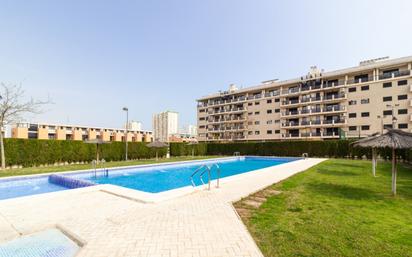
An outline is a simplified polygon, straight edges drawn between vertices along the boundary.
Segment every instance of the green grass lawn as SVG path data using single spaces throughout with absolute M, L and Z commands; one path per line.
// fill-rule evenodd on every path
M 59 172 L 77 170 L 91 169 L 92 167 L 90 163 L 88 164 L 75 164 L 60 166 L 38 167 L 34 167 L 15 169 L 0 170 L 0 177 L 14 176 L 23 175 L 37 174 L 55 172 Z M 169 162 L 185 161 L 220 157 L 222 156 L 193 156 L 195 157 L 187 156 L 182 156 L 180 157 L 172 157 L 168 159 L 164 158 L 160 159 L 157 161 L 154 159 L 136 160 L 126 161 L 122 161 L 106 162 L 104 167 L 117 167 L 135 165 L 139 165 L 156 163 Z
M 269 196 L 261 192 L 235 203 L 240 215 L 265 256 L 406 256 L 412 256 L 412 168 L 398 167 L 398 194 L 395 198 L 391 196 L 391 180 L 390 163 L 378 163 L 377 178 L 372 177 L 370 162 L 364 161 L 340 160 L 328 160 L 306 171 L 268 188 L 267 192 L 281 191 Z M 253 207 L 246 201 L 263 195 L 267 198 L 260 207 Z

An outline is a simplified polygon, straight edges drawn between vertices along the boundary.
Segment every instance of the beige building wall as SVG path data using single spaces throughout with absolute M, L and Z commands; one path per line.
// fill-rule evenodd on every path
M 88 129 L 87 130 L 88 136 L 88 140 L 92 140 L 96 139 L 97 133 L 95 129 L 94 128 L 90 128 Z
M 254 87 L 242 89 L 238 89 L 233 86 L 227 91 L 198 99 L 198 141 L 241 141 L 248 140 L 252 141 L 273 140 L 298 140 L 303 139 L 310 140 L 331 139 L 343 137 L 364 137 L 382 131 L 383 126 L 391 126 L 393 115 L 389 113 L 393 108 L 396 119 L 395 128 L 407 131 L 412 131 L 412 71 L 412 56 L 390 60 L 373 60 L 356 67 L 330 72 L 323 72 L 313 66 L 307 75 L 300 78 L 283 81 L 268 81 Z
M 38 128 L 38 139 L 49 139 L 48 134 L 48 126 L 42 126 Z
M 56 126 L 56 139 L 59 140 L 66 140 L 66 131 L 65 127 L 58 126 L 57 128 Z
M 110 141 L 110 138 L 111 132 L 107 131 L 108 130 L 104 130 L 100 132 L 101 138 L 103 141 Z
M 81 142 L 82 138 L 82 131 L 80 129 L 76 128 L 72 130 L 72 139 L 78 141 L 80 140 Z
M 16 128 L 12 128 L 12 138 L 14 138 L 27 139 L 28 137 L 28 128 L 18 127 L 14 127 Z
M 122 137 L 125 133 L 125 129 L 115 129 L 105 128 L 89 127 L 69 125 L 43 124 L 25 123 L 19 123 L 14 125 L 11 130 L 12 134 L 12 138 L 23 138 L 25 139 L 30 138 L 45 139 L 68 140 L 91 140 L 99 138 L 105 141 L 123 141 Z M 146 137 L 147 137 L 148 142 L 152 141 L 152 131 L 132 131 L 134 130 L 128 132 L 127 138 L 128 142 L 144 142 Z

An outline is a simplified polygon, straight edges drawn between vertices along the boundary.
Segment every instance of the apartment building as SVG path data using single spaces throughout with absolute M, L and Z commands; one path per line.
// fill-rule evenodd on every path
M 63 124 L 33 123 L 17 123 L 12 128 L 12 138 L 35 139 L 45 139 L 68 140 L 86 140 L 101 139 L 105 141 L 125 141 L 125 137 L 129 142 L 149 142 L 153 141 L 153 136 L 151 131 L 137 130 L 133 130 L 129 129 L 126 138 L 126 131 L 124 128 L 112 128 L 94 127 Z
M 163 142 L 169 142 L 169 138 L 171 135 L 178 134 L 178 114 L 177 112 L 169 111 L 165 111 L 165 112 L 154 114 L 152 120 L 152 124 L 154 132 L 154 139 Z
M 198 136 L 198 141 L 240 141 L 249 140 L 253 141 L 272 140 L 321 140 L 356 137 L 364 137 L 394 126 L 405 131 L 412 131 L 412 80 L 411 76 L 412 56 L 394 59 L 386 57 L 360 62 L 359 66 L 334 71 L 326 72 L 315 67 L 311 67 L 307 75 L 298 78 L 282 81 L 275 80 L 265 81 L 257 86 L 240 89 L 233 85 L 226 91 L 203 97 L 197 100 Z

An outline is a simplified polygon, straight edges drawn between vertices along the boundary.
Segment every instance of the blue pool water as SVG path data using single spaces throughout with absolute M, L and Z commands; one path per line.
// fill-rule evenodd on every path
M 206 162 L 200 162 L 185 164 L 156 166 L 147 168 L 142 168 L 114 171 L 110 171 L 108 176 L 96 176 L 92 175 L 86 176 L 81 176 L 81 178 L 100 184 L 111 184 L 147 192 L 155 193 L 191 185 L 191 181 L 190 176 L 194 171 L 205 163 L 209 165 L 216 163 L 220 166 L 222 178 L 255 170 L 277 165 L 295 160 L 297 160 L 292 158 L 269 158 L 248 157 L 244 158 L 233 158 L 229 160 L 225 160 Z M 216 169 L 213 167 L 211 174 L 212 179 L 216 179 L 217 175 Z M 194 181 L 197 186 L 201 184 L 199 176 L 195 176 Z M 207 181 L 207 172 L 203 177 L 203 181 Z
M 82 172 L 67 174 L 60 174 L 55 177 L 51 176 L 42 176 L 27 178 L 22 178 L 0 179 L 0 200 L 5 199 L 31 195 L 59 191 L 82 186 L 89 186 L 95 184 L 111 184 L 152 193 L 156 193 L 191 185 L 191 175 L 196 169 L 205 164 L 207 165 L 218 164 L 221 170 L 221 178 L 248 172 L 297 160 L 299 158 L 250 157 L 228 158 L 180 163 L 154 165 L 136 167 L 112 169 L 107 172 Z M 211 179 L 216 179 L 217 174 L 216 169 L 212 168 Z M 195 185 L 200 185 L 201 183 L 199 176 L 194 176 Z M 207 173 L 204 174 L 204 180 L 207 184 Z
M 4 180 L 0 180 L 0 200 L 5 199 L 24 196 L 44 193 L 65 190 L 68 188 L 49 183 L 47 176 L 40 176 L 42 177 L 24 178 L 25 179 L 17 178 L 13 178 Z
M 67 237 L 60 231 L 56 229 L 51 229 L 31 235 L 22 237 L 0 245 L 0 257 L 71 257 L 76 255 L 80 248 L 79 246 Z

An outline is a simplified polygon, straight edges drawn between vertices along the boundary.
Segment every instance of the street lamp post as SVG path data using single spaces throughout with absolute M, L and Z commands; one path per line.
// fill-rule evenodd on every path
M 128 117 L 128 109 L 127 107 L 123 107 L 123 111 L 127 112 L 126 113 L 126 120 L 125 137 L 125 159 L 127 162 L 128 158 L 128 141 L 127 143 L 128 135 L 128 124 L 129 126 Z

